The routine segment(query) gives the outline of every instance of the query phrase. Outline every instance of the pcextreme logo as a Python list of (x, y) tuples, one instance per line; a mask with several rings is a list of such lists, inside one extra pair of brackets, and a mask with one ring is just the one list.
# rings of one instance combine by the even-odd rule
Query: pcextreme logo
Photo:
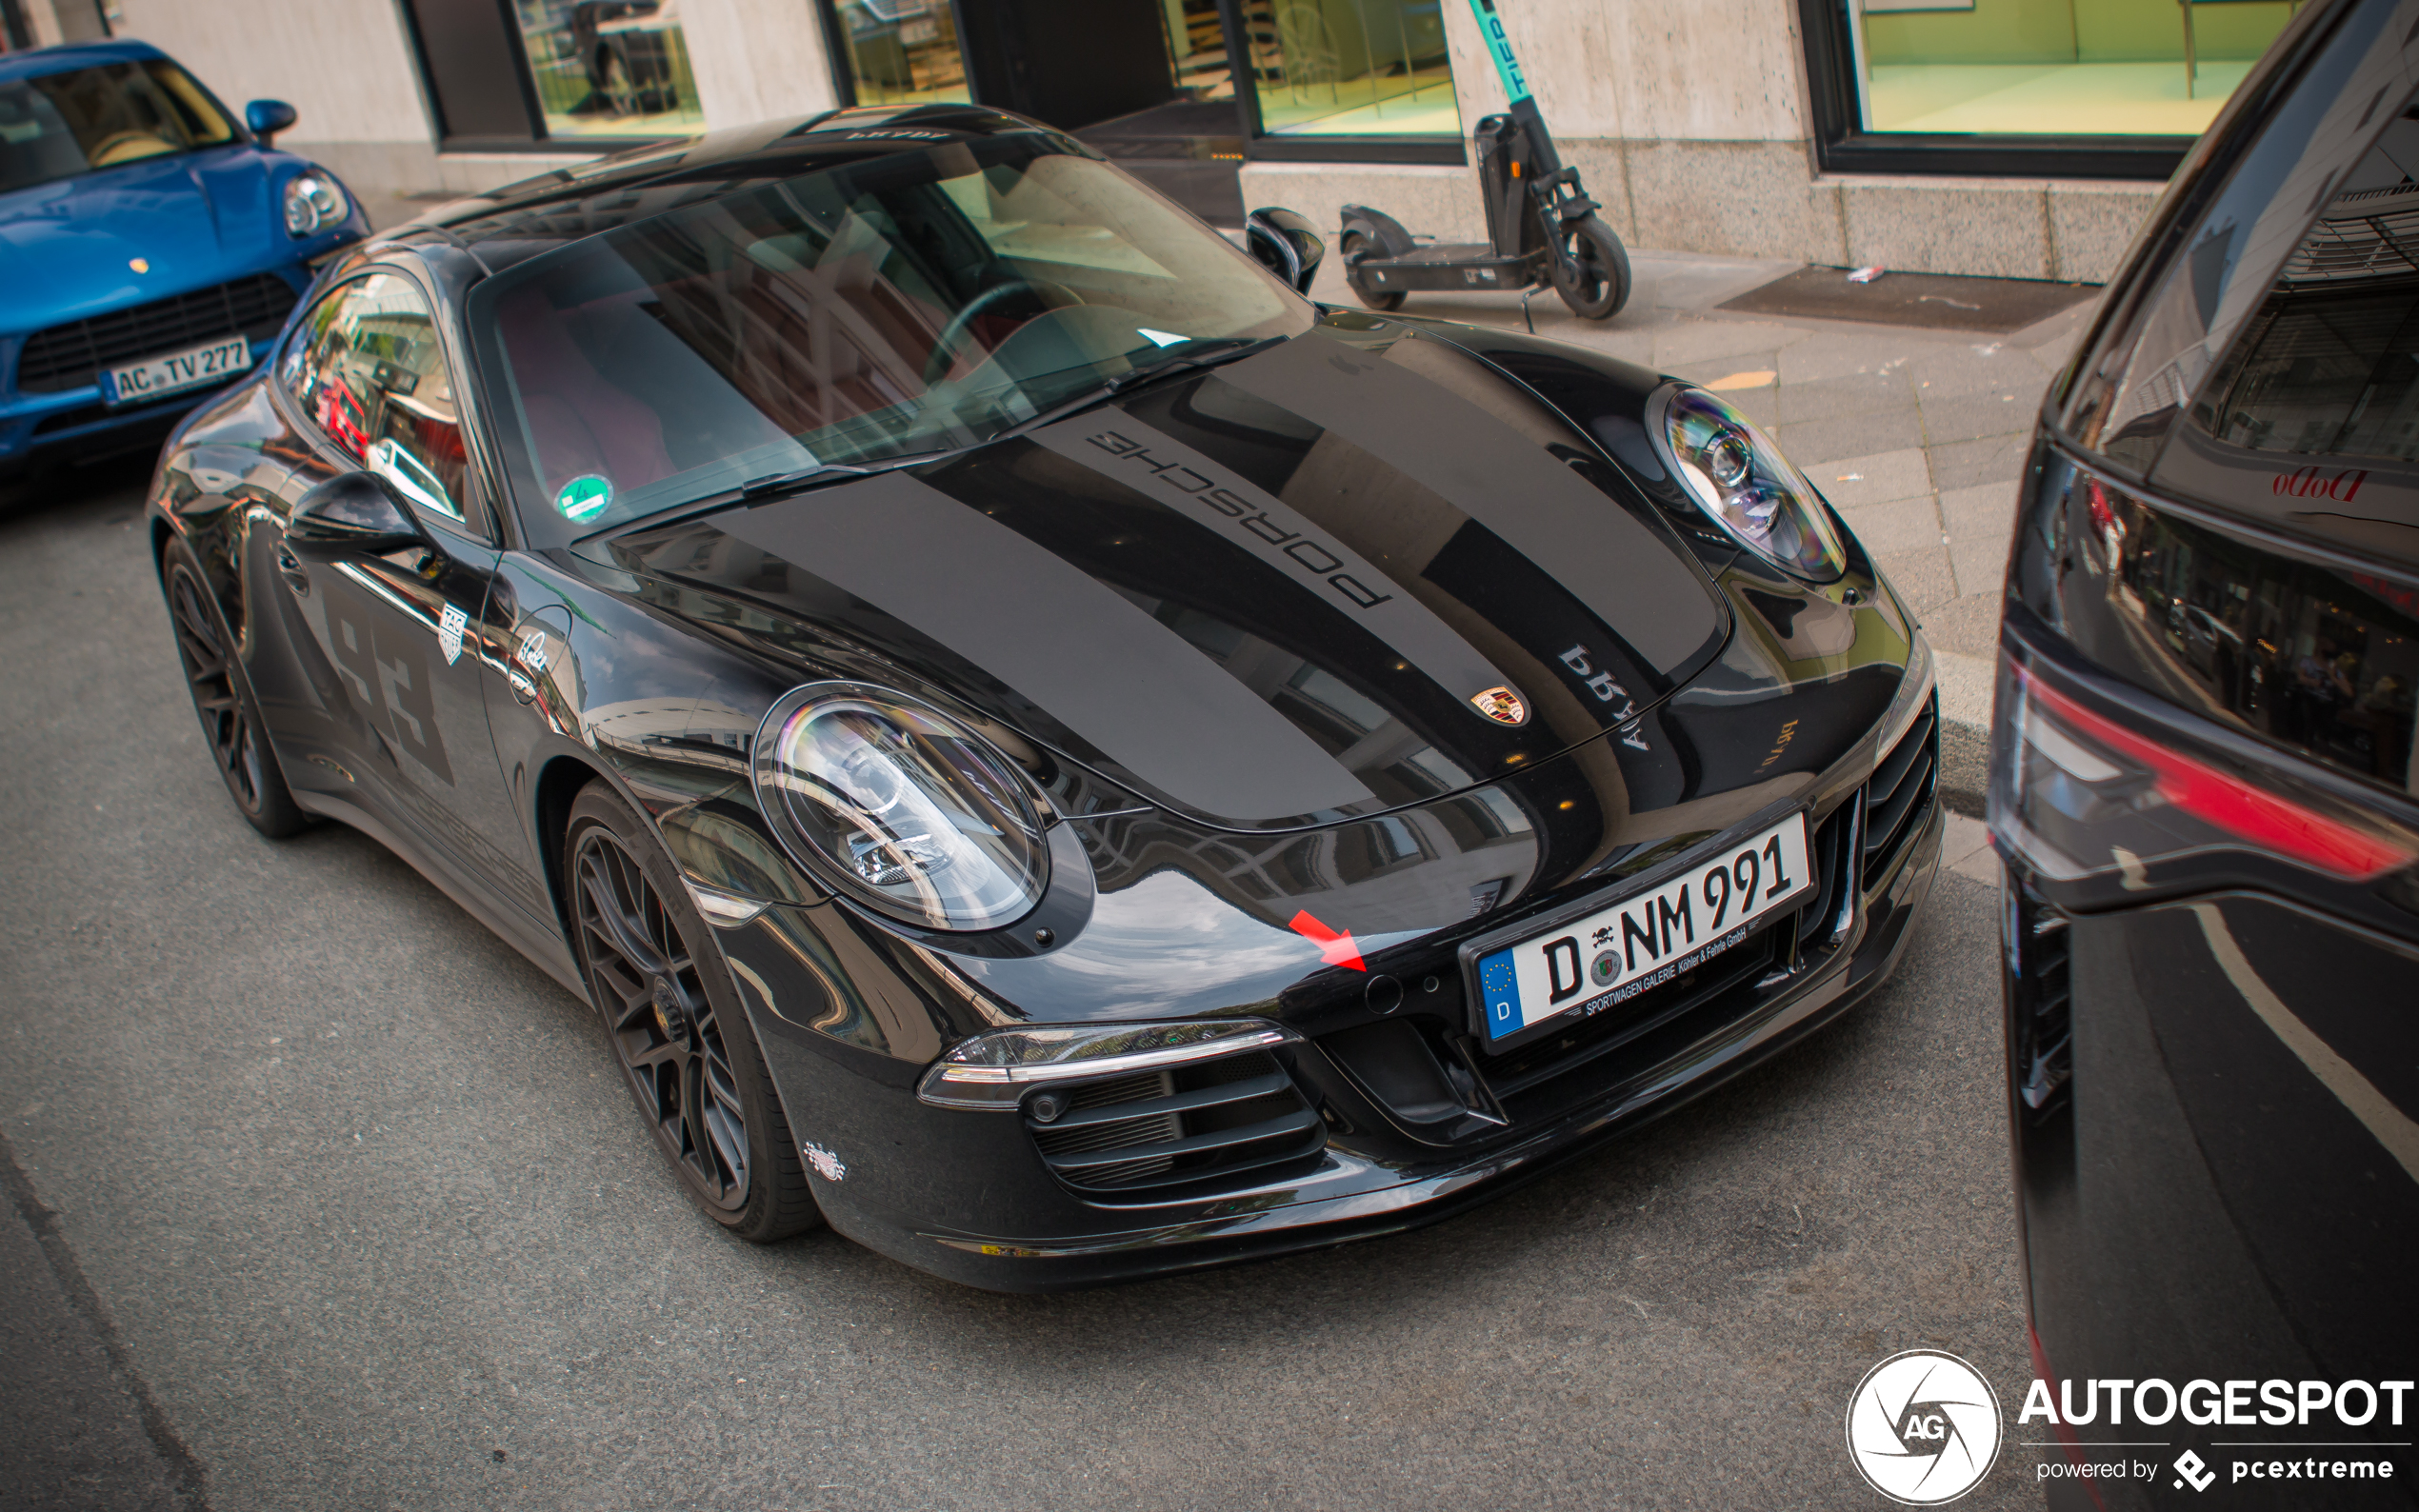
[(1976, 1369), (1963, 1359), (1940, 1351), (1917, 1349), (1891, 1356), (1869, 1369), (1852, 1393), (1846, 1419), (1846, 1435), (1852, 1462), (1865, 1480), (1886, 1498), (1906, 1505), (1931, 1506), (1952, 1502), (1976, 1486), (1992, 1467), (2001, 1445), (2002, 1422), (1996, 1394)]

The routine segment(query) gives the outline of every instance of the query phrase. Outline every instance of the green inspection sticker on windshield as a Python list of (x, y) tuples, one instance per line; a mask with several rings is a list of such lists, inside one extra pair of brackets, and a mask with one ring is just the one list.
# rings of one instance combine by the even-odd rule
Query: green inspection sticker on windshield
[(571, 521), (584, 522), (605, 511), (612, 502), (613, 490), (610, 482), (602, 476), (590, 474), (573, 478), (558, 491), (554, 503), (559, 512)]

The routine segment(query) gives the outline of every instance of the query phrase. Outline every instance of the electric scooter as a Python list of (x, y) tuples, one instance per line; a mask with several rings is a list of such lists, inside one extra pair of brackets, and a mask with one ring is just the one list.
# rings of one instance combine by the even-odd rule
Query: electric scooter
[(1494, 0), (1469, 0), (1510, 103), (1509, 113), (1487, 117), (1477, 124), (1478, 168), (1489, 238), (1486, 244), (1421, 245), (1394, 219), (1367, 206), (1343, 206), (1339, 249), (1354, 294), (1370, 308), (1394, 311), (1409, 291), (1493, 289), (1534, 291), (1549, 283), (1570, 309), (1586, 319), (1608, 319), (1624, 307), (1631, 290), (1631, 273), (1626, 249), (1614, 232), (1594, 213), (1600, 207), (1583, 190), (1576, 169), (1564, 168), (1505, 33)]

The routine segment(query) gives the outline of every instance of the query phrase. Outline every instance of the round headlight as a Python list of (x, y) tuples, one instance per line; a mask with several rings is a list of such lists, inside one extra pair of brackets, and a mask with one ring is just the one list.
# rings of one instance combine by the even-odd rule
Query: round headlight
[(751, 763), (759, 800), (776, 833), (811, 874), (869, 908), (913, 925), (946, 931), (986, 931), (1010, 923), (1038, 904), (1048, 880), (1048, 848), (1041, 821), (1019, 778), (990, 746), (941, 714), (860, 685), (829, 682), (796, 688), (773, 706), (759, 732)]
[(344, 218), (346, 208), (343, 193), (331, 180), (321, 174), (306, 172), (290, 181), (285, 188), (283, 209), (285, 224), (290, 234), (297, 237), (307, 236), (335, 225)]
[(1711, 392), (1676, 384), (1660, 392), (1649, 428), (1672, 471), (1699, 507), (1729, 534), (1762, 558), (1793, 574), (1818, 583), (1835, 580), (1845, 569), (1846, 554), (1824, 507), (1805, 477), (1737, 410)]

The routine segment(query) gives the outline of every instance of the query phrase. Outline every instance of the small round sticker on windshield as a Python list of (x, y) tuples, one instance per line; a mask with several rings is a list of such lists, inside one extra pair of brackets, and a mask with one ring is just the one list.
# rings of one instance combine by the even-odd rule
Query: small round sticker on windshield
[(584, 522), (601, 513), (609, 507), (612, 499), (612, 486), (605, 477), (591, 474), (577, 477), (570, 481), (558, 491), (554, 503), (559, 512), (571, 521)]

